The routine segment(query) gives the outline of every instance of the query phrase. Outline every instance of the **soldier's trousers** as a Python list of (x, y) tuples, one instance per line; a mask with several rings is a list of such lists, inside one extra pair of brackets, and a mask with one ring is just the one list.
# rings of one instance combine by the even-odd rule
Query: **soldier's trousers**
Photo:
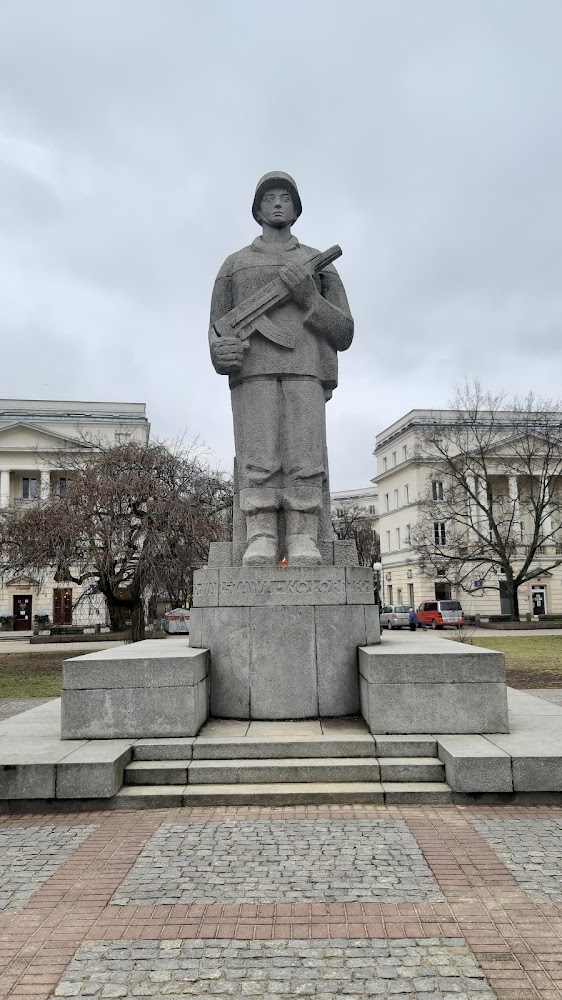
[(325, 418), (325, 394), (320, 381), (312, 377), (289, 376), (257, 376), (245, 380), (231, 390), (235, 443), (241, 510), (248, 514), (259, 511), (284, 509), (319, 514), (322, 507), (322, 485), (327, 473)]

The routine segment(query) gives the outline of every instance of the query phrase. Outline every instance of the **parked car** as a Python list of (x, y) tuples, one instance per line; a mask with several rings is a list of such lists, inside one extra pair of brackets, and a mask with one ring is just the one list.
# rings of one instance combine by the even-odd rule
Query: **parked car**
[(409, 621), (410, 605), (389, 605), (383, 606), (380, 616), (380, 622), (381, 628), (385, 627), (390, 630), (395, 628), (397, 629), (409, 627)]
[(460, 602), (456, 600), (434, 600), (421, 602), (416, 614), (417, 620), (420, 625), (434, 629), (441, 629), (445, 626), (461, 627), (465, 622), (463, 610)]

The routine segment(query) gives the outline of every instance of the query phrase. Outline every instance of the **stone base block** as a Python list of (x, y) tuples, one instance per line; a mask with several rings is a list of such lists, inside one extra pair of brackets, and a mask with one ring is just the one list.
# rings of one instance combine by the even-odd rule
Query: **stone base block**
[(357, 714), (359, 707), (357, 648), (366, 642), (377, 643), (380, 639), (378, 609), (373, 605), (344, 604), (332, 606), (218, 607), (195, 608), (191, 610), (191, 644), (211, 650), (211, 716), (224, 718), (259, 719), (294, 719)]
[(207, 718), (209, 688), (208, 667), (209, 659), (207, 650), (190, 648), (186, 640), (176, 639), (163, 642), (151, 640), (89, 654), (64, 661), (63, 670), (61, 733), (63, 739), (99, 739), (194, 736)]
[(402, 637), (386, 639), (382, 645), (359, 649), (361, 711), (371, 732), (377, 734), (441, 733), (454, 734), (499, 733), (509, 731), (504, 659), (503, 654), (437, 637), (423, 636), (423, 644), (414, 645)]
[[(309, 567), (287, 567), (267, 566), (258, 568), (230, 567), (220, 563), (194, 572), (193, 607), (248, 607), (299, 606), (306, 607), (354, 604), (363, 605), (374, 604), (374, 579), (372, 570), (364, 567), (346, 565)], [(216, 552), (217, 562), (220, 554)]]

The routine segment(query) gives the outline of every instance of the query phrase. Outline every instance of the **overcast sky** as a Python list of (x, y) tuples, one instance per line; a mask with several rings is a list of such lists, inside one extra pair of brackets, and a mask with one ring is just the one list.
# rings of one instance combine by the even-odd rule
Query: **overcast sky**
[(288, 0), (274, 4), (257, 0), (3, 0), (0, 4), (0, 317), (2, 344), (0, 396), (13, 398), (144, 401), (156, 436), (198, 436), (214, 450), (224, 468), (231, 467), (233, 448), (228, 383), (211, 368), (207, 347), (208, 308), (214, 277), (224, 258), (259, 235), (250, 208), (256, 181), (267, 170), (282, 169), (296, 178), (304, 207), (294, 232), (303, 242), (322, 249), (338, 241), (344, 252), (338, 265), (355, 319), (355, 341), (340, 359), (340, 385), (327, 409), (332, 489), (363, 486), (374, 476), (374, 436), (412, 407), (446, 407), (455, 383), (478, 374), (486, 388), (559, 395), (562, 345), (562, 3), (558, 0)]

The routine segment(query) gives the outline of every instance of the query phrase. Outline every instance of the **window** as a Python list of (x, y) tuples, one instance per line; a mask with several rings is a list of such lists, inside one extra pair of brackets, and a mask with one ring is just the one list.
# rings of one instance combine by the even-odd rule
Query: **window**
[(443, 482), (439, 481), (432, 480), (432, 496), (433, 500), (443, 500)]
[(391, 606), (393, 602), (393, 589), (392, 585), (388, 585), (387, 589), (388, 593), (388, 601)]
[(386, 531), (386, 547), (388, 552), (392, 551), (391, 550), (391, 535), (390, 530)]
[(395, 530), (396, 540), (396, 548), (400, 550), (400, 528), (396, 528)]
[(404, 487), (404, 504), (409, 504), (409, 487), (407, 483)]
[(398, 510), (399, 504), (399, 490), (395, 488), (394, 493), (394, 508)]
[(340, 507), (336, 509), (336, 515), (338, 518), (342, 518), (344, 515), (344, 509)]
[(369, 505), (369, 514), (371, 515), (375, 515), (376, 513), (376, 509), (375, 505)]
[(397, 604), (400, 605), (402, 604), (402, 588), (397, 588)]
[(392, 455), (392, 465), (393, 467), (396, 466), (396, 452), (393, 452)]
[(63, 498), (66, 494), (68, 482), (68, 477), (59, 477), (58, 484), (58, 495)]
[(409, 603), (413, 609), (414, 605), (414, 585), (410, 583), (411, 584), (408, 584)]
[(387, 470), (387, 459), (385, 456), (382, 461), (383, 461), (383, 472), (386, 472)]
[(22, 477), (22, 499), (29, 500), (36, 499), (37, 495), (37, 478)]
[(389, 494), (384, 494), (384, 499), (385, 511), (388, 512), (390, 508), (389, 507)]
[(405, 531), (405, 543), (407, 546), (411, 545), (411, 525), (407, 523)]
[(402, 460), (405, 461), (407, 460), (407, 445), (404, 445), (402, 448)]
[(446, 539), (445, 522), (434, 522), (434, 540), (436, 545), (442, 545), (446, 544)]

